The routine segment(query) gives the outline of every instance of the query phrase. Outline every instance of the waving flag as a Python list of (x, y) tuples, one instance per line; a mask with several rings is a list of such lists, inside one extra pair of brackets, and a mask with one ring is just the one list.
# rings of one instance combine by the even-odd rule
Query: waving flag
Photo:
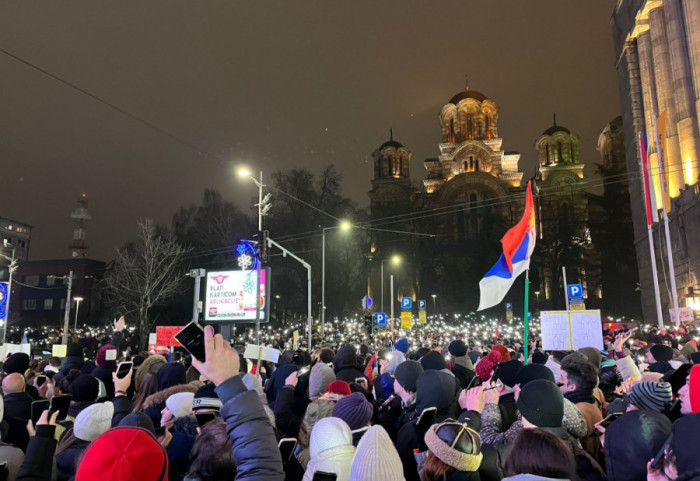
[(484, 310), (501, 302), (517, 277), (529, 268), (530, 258), (535, 246), (536, 234), (535, 211), (530, 182), (527, 183), (525, 211), (521, 220), (505, 234), (501, 241), (504, 250), (498, 261), (479, 283), (480, 289), (480, 304), (478, 310)]

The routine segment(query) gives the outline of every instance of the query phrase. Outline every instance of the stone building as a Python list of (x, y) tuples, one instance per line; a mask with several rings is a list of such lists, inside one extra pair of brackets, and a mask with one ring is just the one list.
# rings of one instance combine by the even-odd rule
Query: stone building
[[(439, 157), (424, 160), (425, 176), (421, 184), (413, 184), (410, 175), (411, 152), (392, 137), (374, 152), (374, 179), (369, 193), (372, 225), (386, 231), (373, 231), (372, 259), (377, 267), (373, 273), (372, 286), (381, 286), (380, 272), (385, 271), (383, 298), (389, 297), (386, 279), (390, 273), (394, 275), (395, 298), (406, 296), (423, 299), (436, 295), (435, 308), (460, 312), (477, 309), (479, 292), (478, 282), (502, 253), (500, 238), (522, 216), (526, 181), (519, 167), (520, 153), (502, 149), (503, 140), (499, 132), (499, 105), (481, 92), (467, 88), (450, 99), (439, 112), (440, 136)], [(531, 277), (541, 307), (556, 305), (562, 287), (555, 287), (560, 280), (558, 263), (575, 258), (570, 282), (593, 277), (597, 271), (595, 267), (586, 269), (589, 247), (586, 183), (579, 157), (578, 136), (555, 123), (535, 142), (540, 161), (535, 180), (542, 189), (536, 200), (545, 234), (540, 240), (542, 253), (536, 268), (534, 262)], [(396, 254), (404, 259), (400, 265), (384, 264)], [(560, 249), (553, 257), (544, 255), (545, 247)], [(575, 256), (568, 247), (572, 243), (577, 244)], [(522, 302), (522, 295), (515, 295), (514, 303)], [(422, 235), (405, 235), (401, 231), (408, 231)]]
[[(696, 293), (699, 289), (700, 261), (700, 218), (698, 174), (700, 91), (700, 2), (692, 0), (619, 0), (612, 18), (613, 36), (622, 110), (627, 168), (630, 175), (630, 194), (635, 243), (642, 294), (641, 299), (645, 322), (657, 322), (653, 287), (638, 143), (639, 135), (646, 134), (649, 139), (655, 139), (654, 120), (665, 111), (668, 118), (666, 133), (666, 179), (671, 199), (669, 217), (673, 261), (679, 306), (698, 307)], [(668, 313), (671, 303), (670, 273), (662, 228), (657, 224), (652, 232), (656, 241), (656, 257), (659, 268), (659, 282), (665, 322), (669, 322)], [(661, 198), (656, 145), (652, 140), (649, 146), (649, 160), (653, 170), (653, 185), (657, 200)]]

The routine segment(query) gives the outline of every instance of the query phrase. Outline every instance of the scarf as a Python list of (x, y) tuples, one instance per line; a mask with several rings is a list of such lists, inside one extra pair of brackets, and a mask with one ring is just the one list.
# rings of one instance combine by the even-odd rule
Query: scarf
[(581, 403), (598, 404), (593, 394), (592, 390), (585, 391), (581, 390), (576, 390), (576, 391), (564, 393), (564, 397), (568, 400), (574, 404)]

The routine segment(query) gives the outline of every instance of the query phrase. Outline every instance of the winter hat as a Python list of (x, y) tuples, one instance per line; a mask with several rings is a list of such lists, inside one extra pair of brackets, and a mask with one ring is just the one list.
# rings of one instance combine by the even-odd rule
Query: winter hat
[(493, 350), (498, 351), (501, 355), (501, 361), (505, 362), (511, 360), (511, 358), (509, 350), (504, 346), (499, 344), (500, 345), (494, 345), (492, 349)]
[(400, 351), (394, 351), (387, 353), (386, 357), (388, 361), (387, 370), (388, 373), (393, 376), (395, 375), (395, 371), (398, 365), (402, 364), (406, 359), (404, 353)]
[(673, 350), (671, 347), (661, 344), (655, 344), (649, 349), (656, 362), (663, 361), (668, 361), (672, 360), (673, 356)]
[(156, 375), (157, 376), (158, 390), (163, 390), (173, 386), (186, 383), (186, 369), (182, 363), (172, 362), (164, 365), (159, 369)]
[(602, 356), (601, 351), (596, 348), (592, 347), (586, 347), (578, 349), (578, 352), (584, 355), (588, 360), (592, 364), (596, 367), (599, 368), (602, 361)]
[(422, 413), (423, 410), (430, 407), (436, 407), (439, 414), (450, 408), (455, 398), (456, 385), (454, 375), (445, 371), (427, 370), (418, 377), (416, 384), (416, 402), (415, 407), (417, 413)]
[(118, 427), (110, 430), (101, 436), (88, 447), (78, 467), (76, 475), (76, 481), (92, 481), (98, 479), (105, 481), (118, 481), (129, 480), (137, 478), (141, 481), (164, 481), (168, 479), (168, 456), (153, 434), (144, 429), (127, 427)]
[(686, 360), (690, 361), (691, 357), (692, 354), (699, 351), (695, 345), (695, 343), (687, 342), (683, 347), (680, 352), (680, 353)]
[(394, 374), (395, 380), (408, 392), (416, 392), (416, 386), (418, 377), (424, 372), (423, 366), (418, 361), (408, 360), (398, 365)]
[(99, 383), (98, 379), (87, 374), (81, 374), (71, 383), (69, 391), (72, 397), (72, 401), (77, 402), (93, 402), (97, 400), (99, 395)]
[(474, 365), (478, 362), (481, 357), (481, 353), (477, 351), (473, 351), (469, 352), (468, 356)]
[(66, 356), (73, 356), (83, 358), (84, 355), (82, 347), (78, 344), (76, 343), (72, 343), (67, 346), (66, 352)]
[(478, 470), (483, 456), (481, 452), (481, 441), (478, 433), (463, 424), (453, 420), (448, 420), (439, 424), (433, 424), (426, 433), (424, 439), (427, 446), (434, 455), (444, 463), (459, 471), (473, 472)]
[(325, 417), (316, 422), (312, 430), (310, 438), (310, 455), (312, 458), (325, 451), (342, 446), (353, 446), (353, 436), (350, 428), (345, 421), (337, 417)]
[(691, 364), (682, 364), (677, 370), (671, 371), (667, 373), (662, 377), (661, 381), (667, 382), (671, 384), (672, 394), (677, 397), (678, 392), (686, 383), (687, 377), (689, 373), (692, 366)]
[(543, 365), (547, 362), (548, 358), (547, 354), (543, 352), (535, 350), (532, 354), (532, 363), (534, 364), (538, 364)]
[(110, 429), (114, 412), (114, 405), (110, 402), (92, 404), (81, 411), (75, 419), (73, 427), (74, 435), (81, 440), (91, 442), (95, 440)]
[(432, 370), (442, 370), (447, 368), (445, 360), (443, 356), (439, 352), (435, 351), (431, 351), (424, 356), (420, 359), (420, 363), (425, 371)]
[(448, 347), (448, 350), (450, 354), (456, 357), (463, 357), (467, 355), (467, 346), (462, 340), (458, 339), (451, 342)]
[(406, 355), (407, 352), (409, 347), (409, 343), (407, 339), (407, 338), (404, 337), (396, 342), (393, 347), (393, 350), (399, 351)]
[(324, 392), (327, 393), (332, 393), (345, 396), (350, 395), (351, 393), (350, 387), (348, 383), (344, 381), (336, 380), (329, 384), (326, 388)]
[(678, 474), (681, 475), (700, 469), (700, 458), (697, 454), (697, 437), (700, 432), (700, 414), (683, 416), (675, 421), (672, 427), (672, 431), (671, 450), (675, 458), (675, 462)]
[(112, 345), (108, 344), (99, 348), (97, 352), (95, 361), (96, 365), (100, 366), (106, 364), (116, 364), (116, 354), (113, 359), (107, 360), (107, 351), (113, 350), (117, 352), (117, 347)]
[(672, 403), (672, 388), (670, 383), (666, 382), (641, 382), (634, 385), (629, 395), (631, 403), (639, 409), (645, 409), (662, 412)]
[(512, 360), (500, 363), (496, 369), (496, 378), (502, 382), (505, 385), (511, 388), (515, 386), (516, 382), (516, 377), (519, 371), (523, 366), (521, 362), (517, 360)]
[(194, 397), (195, 395), (190, 392), (179, 392), (181, 393), (176, 393), (167, 398), (166, 403), (167, 408), (171, 411), (175, 419), (187, 416), (192, 414), (192, 409)]
[(558, 428), (562, 426), (564, 411), (564, 399), (561, 391), (556, 384), (550, 381), (539, 379), (528, 383), (520, 392), (517, 403), (517, 407), (522, 416), (530, 422), (538, 427), (545, 428)]
[(6, 374), (10, 374), (15, 373), (24, 374), (29, 367), (30, 360), (29, 355), (23, 352), (17, 352), (10, 355), (3, 365), (3, 369)]
[(364, 434), (359, 443), (351, 467), (349, 481), (404, 481), (402, 462), (391, 440), (382, 426), (374, 425)]
[(475, 366), (475, 371), (476, 373), (482, 381), (486, 381), (490, 379), (492, 374), (493, 370), (501, 359), (501, 353), (496, 350), (492, 350), (487, 356), (478, 361), (478, 362)]
[(206, 409), (219, 411), (222, 406), (222, 402), (219, 398), (215, 390), (215, 386), (212, 384), (205, 384), (199, 388), (194, 395), (192, 403), (192, 410)]
[(332, 411), (332, 416), (339, 418), (347, 423), (351, 430), (355, 430), (367, 426), (371, 419), (373, 414), (373, 406), (361, 392), (355, 392), (337, 401)]
[(551, 370), (547, 367), (541, 364), (528, 364), (521, 368), (516, 375), (515, 384), (519, 385), (522, 390), (529, 382), (540, 379), (549, 381), (553, 383), (556, 381)]
[(334, 358), (334, 353), (331, 349), (327, 348), (322, 348), (320, 353), (319, 358), (321, 362), (327, 364), (333, 362)]
[(142, 428), (147, 430), (153, 434), (155, 434), (155, 428), (153, 423), (151, 419), (145, 413), (138, 411), (130, 413), (126, 416), (119, 422), (119, 426), (126, 427), (135, 427)]
[(322, 362), (319, 362), (314, 365), (310, 372), (309, 379), (309, 397), (313, 400), (321, 396), (329, 384), (336, 380), (336, 376), (332, 369), (329, 365)]

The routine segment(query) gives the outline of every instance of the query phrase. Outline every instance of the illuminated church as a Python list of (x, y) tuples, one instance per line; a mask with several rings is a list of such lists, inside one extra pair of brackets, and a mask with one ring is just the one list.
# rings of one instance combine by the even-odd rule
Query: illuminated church
[[(385, 271), (384, 298), (389, 299), (386, 277), (394, 275), (395, 297), (406, 296), (434, 301), (435, 310), (474, 311), (478, 303), (478, 282), (502, 253), (500, 240), (506, 230), (517, 222), (523, 214), (525, 188), (529, 179), (519, 168), (520, 153), (503, 149), (504, 140), (499, 134), (500, 109), (497, 103), (482, 93), (467, 87), (443, 106), (438, 115), (440, 130), (439, 156), (424, 160), (425, 173), (421, 183), (413, 183), (410, 174), (411, 151), (390, 134), (390, 139), (374, 151), (374, 176), (369, 194), (372, 225), (386, 231), (374, 231), (370, 258), (374, 265), (370, 283), (377, 299), (381, 291), (380, 272)], [(553, 126), (544, 131), (535, 144), (538, 157), (538, 167), (534, 177), (540, 237), (531, 269), (532, 292), (538, 292), (538, 308), (557, 306), (557, 299), (561, 294), (560, 263), (564, 262), (574, 270), (567, 281), (589, 283), (595, 275), (595, 261), (589, 260), (592, 247), (588, 230), (588, 195), (578, 148), (579, 136), (556, 124), (556, 118)], [(577, 248), (562, 253), (562, 235)], [(402, 257), (401, 264), (387, 263), (395, 254)], [(589, 286), (587, 293), (590, 298), (600, 294)], [(575, 263), (562, 254), (578, 256)], [(522, 292), (514, 302), (522, 303)], [(411, 236), (400, 231), (411, 231)]]

